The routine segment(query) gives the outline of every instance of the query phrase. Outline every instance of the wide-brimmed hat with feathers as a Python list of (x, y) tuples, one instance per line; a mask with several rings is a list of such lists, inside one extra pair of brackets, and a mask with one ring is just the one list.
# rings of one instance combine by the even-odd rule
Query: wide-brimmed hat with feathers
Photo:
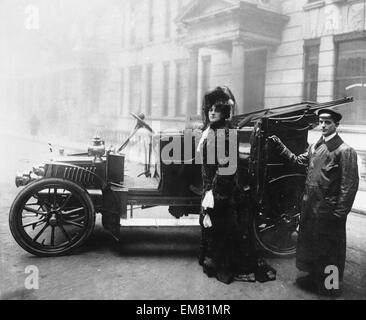
[(206, 125), (208, 121), (208, 113), (211, 107), (214, 105), (224, 114), (225, 119), (231, 118), (233, 112), (234, 112), (236, 104), (234, 96), (229, 88), (225, 86), (217, 87), (208, 91), (204, 94), (202, 105), (202, 115), (204, 124)]

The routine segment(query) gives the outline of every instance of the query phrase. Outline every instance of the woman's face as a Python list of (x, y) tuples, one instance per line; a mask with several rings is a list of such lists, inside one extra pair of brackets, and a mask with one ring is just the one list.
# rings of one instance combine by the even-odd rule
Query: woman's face
[(213, 123), (218, 121), (222, 119), (223, 118), (223, 114), (214, 106), (212, 106), (209, 110), (208, 114), (210, 123)]

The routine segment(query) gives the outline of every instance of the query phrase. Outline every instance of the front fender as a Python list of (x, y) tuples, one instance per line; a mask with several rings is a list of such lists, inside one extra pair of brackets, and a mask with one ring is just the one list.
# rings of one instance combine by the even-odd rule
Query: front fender
[(119, 238), (120, 224), (120, 219), (127, 219), (127, 211), (128, 189), (118, 185), (108, 185), (108, 186), (102, 190), (103, 194), (102, 217), (102, 223), (105, 229), (107, 229), (115, 238)]

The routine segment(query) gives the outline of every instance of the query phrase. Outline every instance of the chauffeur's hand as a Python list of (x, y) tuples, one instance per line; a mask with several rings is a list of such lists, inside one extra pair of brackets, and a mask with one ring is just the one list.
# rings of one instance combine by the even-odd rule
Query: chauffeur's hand
[(271, 147), (279, 153), (280, 153), (286, 148), (282, 141), (275, 135), (271, 135), (273, 136), (268, 137), (268, 141)]

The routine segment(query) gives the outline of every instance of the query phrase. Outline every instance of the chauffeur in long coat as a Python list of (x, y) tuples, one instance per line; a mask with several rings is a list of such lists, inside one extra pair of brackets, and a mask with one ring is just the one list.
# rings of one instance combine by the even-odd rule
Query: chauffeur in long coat
[[(307, 166), (308, 169), (302, 206), (297, 247), (296, 265), (298, 269), (310, 273), (306, 276), (298, 278), (296, 282), (302, 288), (314, 291), (320, 294), (331, 295), (340, 295), (345, 264), (346, 250), (346, 218), (352, 207), (357, 190), (359, 181), (357, 161), (357, 155), (354, 149), (344, 143), (337, 133), (337, 128), (342, 115), (330, 109), (320, 109), (318, 113), (322, 136), (317, 143), (309, 147), (307, 153), (297, 156), (287, 149), (277, 137), (270, 137), (275, 143), (277, 149), (290, 163)], [(339, 285), (333, 283), (333, 287), (326, 286), (326, 278), (331, 275), (335, 276), (333, 266), (337, 267), (339, 274)]]

